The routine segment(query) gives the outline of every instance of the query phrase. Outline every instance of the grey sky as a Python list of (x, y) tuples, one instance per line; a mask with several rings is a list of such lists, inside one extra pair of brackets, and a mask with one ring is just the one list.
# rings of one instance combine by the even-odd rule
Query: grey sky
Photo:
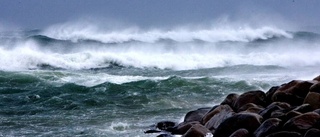
[(233, 19), (245, 19), (255, 15), (267, 18), (271, 18), (275, 17), (304, 26), (316, 26), (320, 25), (320, 0), (235, 0), (0, 0), (0, 24), (12, 24), (24, 28), (43, 28), (57, 23), (61, 23), (74, 20), (85, 17), (89, 17), (116, 20), (121, 22), (130, 23), (142, 26), (158, 26), (175, 25), (193, 23), (200, 23), (209, 22), (221, 16), (227, 16)]

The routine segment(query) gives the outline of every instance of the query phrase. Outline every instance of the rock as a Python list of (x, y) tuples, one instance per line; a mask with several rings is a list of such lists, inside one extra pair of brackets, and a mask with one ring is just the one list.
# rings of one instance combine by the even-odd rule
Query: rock
[(249, 91), (244, 93), (240, 95), (234, 104), (235, 111), (236, 109), (238, 113), (238, 109), (244, 105), (249, 103), (253, 103), (257, 105), (265, 107), (266, 105), (265, 98), (266, 100), (266, 95), (263, 91), (258, 90), (254, 91)]
[(320, 81), (320, 75), (318, 76), (312, 80), (316, 81)]
[(261, 111), (262, 110), (264, 109), (262, 107), (257, 105), (253, 103), (248, 103), (244, 105), (238, 109), (238, 112), (246, 111), (254, 113), (257, 113)]
[(202, 125), (200, 124), (196, 124), (192, 126), (182, 137), (205, 137), (207, 133), (210, 133), (210, 131)]
[(310, 87), (309, 92), (315, 92), (320, 93), (320, 81), (318, 81)]
[(255, 137), (265, 137), (265, 136), (278, 131), (280, 130), (280, 125), (281, 127), (280, 123), (282, 122), (280, 119), (276, 118), (271, 118), (266, 120), (260, 125), (260, 126), (254, 133)]
[(251, 133), (255, 131), (260, 125), (263, 118), (259, 115), (254, 113), (238, 113), (224, 120), (218, 127), (215, 131), (214, 133), (214, 137), (227, 137), (231, 135), (234, 132), (239, 129), (244, 128), (250, 132)]
[(272, 97), (274, 93), (275, 93), (277, 89), (279, 89), (280, 86), (273, 86), (275, 87), (271, 87), (266, 93), (266, 102), (268, 105), (272, 103)]
[(166, 134), (161, 134), (156, 137), (174, 137), (172, 135)]
[(211, 111), (210, 111), (204, 116), (203, 117), (201, 121), (201, 122), (203, 125), (207, 123), (213, 116), (221, 112), (222, 111), (224, 111), (224, 113), (229, 112), (233, 112), (233, 109), (228, 105), (220, 105), (218, 106)]
[(315, 128), (312, 128), (308, 130), (304, 136), (305, 137), (320, 137), (320, 130)]
[(237, 99), (238, 99), (239, 95), (234, 93), (232, 93), (228, 95), (227, 96), (221, 103), (221, 105), (230, 105), (228, 106), (233, 107), (233, 105)]
[(320, 109), (317, 109), (312, 112), (314, 112), (318, 113), (320, 116)]
[(264, 119), (266, 119), (270, 118), (273, 112), (275, 111), (282, 110), (280, 111), (290, 109), (290, 105), (288, 103), (280, 102), (274, 102), (272, 103), (259, 113)]
[(221, 123), (226, 119), (230, 117), (235, 114), (231, 108), (227, 105), (222, 105), (216, 109), (219, 109), (219, 112), (214, 115), (214, 116), (210, 118), (210, 120), (205, 123), (205, 127), (209, 129), (212, 132), (214, 132)]
[(175, 125), (176, 127), (176, 123), (171, 121), (160, 121), (162, 122), (158, 122), (156, 125), (156, 129), (157, 128), (161, 130), (165, 130), (165, 131), (169, 129), (174, 127)]
[(292, 118), (285, 123), (283, 127), (284, 130), (291, 131), (295, 131), (300, 133), (304, 133), (315, 124), (320, 117), (320, 115), (314, 112), (310, 112), (303, 114)]
[(310, 112), (314, 110), (310, 104), (306, 103), (303, 104), (294, 108), (293, 111), (296, 111), (302, 113)]
[(320, 93), (314, 92), (309, 92), (304, 100), (303, 104), (304, 103), (306, 104), (310, 104), (310, 105), (312, 109), (316, 109), (320, 108)]
[(202, 108), (192, 111), (188, 112), (185, 117), (184, 120), (184, 122), (188, 122), (197, 121), (201, 122), (202, 119), (205, 114), (208, 113), (211, 108)]
[(239, 129), (232, 133), (229, 137), (249, 137), (250, 135), (249, 131), (243, 128)]
[(267, 137), (301, 137), (302, 135), (300, 133), (291, 131), (282, 131), (274, 133), (273, 133), (266, 136)]
[(169, 132), (170, 132), (175, 135), (182, 135), (186, 133), (192, 126), (196, 124), (200, 124), (200, 122), (196, 121), (192, 121), (194, 122), (183, 122), (172, 128), (167, 130)]
[(297, 106), (302, 104), (304, 99), (308, 93), (309, 92), (309, 88), (313, 85), (313, 82), (307, 81), (302, 81), (294, 80), (286, 84), (281, 85), (275, 92), (272, 97), (272, 101), (285, 102), (291, 104), (289, 105)]
[(286, 113), (286, 119), (283, 121), (286, 121), (292, 118), (297, 116), (302, 115), (302, 113), (292, 110), (293, 111), (288, 111), (290, 112)]

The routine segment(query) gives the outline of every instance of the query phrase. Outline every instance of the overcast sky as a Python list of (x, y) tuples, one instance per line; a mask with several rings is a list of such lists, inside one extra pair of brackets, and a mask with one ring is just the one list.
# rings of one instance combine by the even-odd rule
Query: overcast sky
[(186, 24), (192, 23), (199, 24), (212, 21), (220, 17), (226, 16), (233, 20), (245, 19), (253, 16), (257, 16), (260, 18), (267, 18), (272, 21), (275, 18), (285, 20), (303, 26), (316, 26), (320, 25), (320, 0), (234, 0), (0, 0), (0, 24), (5, 25), (12, 25), (30, 29), (35, 28), (43, 28), (54, 24), (66, 22), (83, 18), (89, 17), (97, 19), (105, 20), (109, 19), (140, 26), (160, 26)]

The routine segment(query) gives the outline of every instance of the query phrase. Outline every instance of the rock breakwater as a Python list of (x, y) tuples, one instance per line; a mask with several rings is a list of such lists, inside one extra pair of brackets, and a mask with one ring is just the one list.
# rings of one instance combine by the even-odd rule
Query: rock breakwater
[(278, 86), (274, 86), (265, 92), (260, 90), (248, 91), (241, 94), (232, 93), (226, 96), (226, 97), (221, 103), (210, 108), (201, 108), (188, 112), (185, 116), (183, 122), (179, 123), (168, 121), (162, 121), (157, 123), (150, 129), (144, 132), (149, 134), (154, 133), (158, 137), (170, 137), (174, 135), (182, 135), (182, 137), (264, 137), (282, 137), (286, 136), (299, 137), (320, 137), (320, 75), (312, 80), (293, 80)]

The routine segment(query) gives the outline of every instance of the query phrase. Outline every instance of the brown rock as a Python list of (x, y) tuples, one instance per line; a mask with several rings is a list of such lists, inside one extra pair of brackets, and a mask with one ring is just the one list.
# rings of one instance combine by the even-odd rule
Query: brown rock
[(221, 105), (221, 107), (222, 109), (212, 117), (211, 118), (210, 120), (205, 123), (205, 127), (209, 129), (210, 131), (214, 132), (221, 123), (226, 119), (234, 115), (235, 114), (231, 108), (227, 105)]
[(259, 113), (264, 119), (267, 119), (271, 117), (271, 115), (275, 116), (274, 115), (273, 113), (277, 111), (283, 111), (289, 109), (290, 109), (290, 105), (288, 103), (280, 102), (274, 102), (272, 103)]
[(278, 131), (280, 130), (280, 126), (281, 120), (277, 118), (272, 118), (265, 120), (260, 126), (254, 133), (255, 137), (265, 137), (265, 136)]
[(302, 135), (300, 133), (291, 131), (281, 131), (279, 132), (278, 132), (270, 134), (267, 136), (265, 137), (301, 137)]
[(263, 91), (257, 90), (255, 91), (249, 91), (244, 93), (240, 95), (234, 104), (234, 107), (237, 111), (238, 113), (238, 109), (244, 105), (249, 103), (253, 103), (260, 106), (266, 106), (266, 101), (265, 103), (266, 95)]
[(303, 104), (294, 108), (293, 110), (298, 112), (303, 113), (310, 112), (314, 110), (310, 104), (306, 103)]
[(173, 134), (178, 135), (182, 135), (186, 133), (192, 126), (196, 124), (200, 124), (200, 122), (196, 121), (192, 121), (194, 122), (183, 122), (179, 124), (171, 129), (167, 130), (168, 131), (172, 133)]
[(272, 103), (272, 97), (274, 93), (275, 93), (277, 89), (279, 89), (280, 86), (273, 86), (275, 87), (271, 87), (266, 93), (266, 102), (268, 105)]
[(224, 120), (218, 127), (215, 131), (214, 133), (214, 137), (227, 137), (237, 130), (243, 128), (247, 130), (251, 133), (255, 131), (260, 125), (263, 118), (259, 115), (254, 113), (238, 113)]
[(239, 129), (232, 133), (229, 137), (249, 137), (250, 136), (249, 131), (243, 128)]
[(309, 92), (304, 100), (304, 102), (302, 103), (311, 104), (309, 105), (313, 108), (311, 109), (316, 109), (320, 108), (320, 93), (314, 92)]
[(291, 105), (295, 106), (300, 105), (302, 104), (305, 97), (308, 93), (309, 92), (309, 88), (313, 85), (313, 82), (309, 81), (302, 81), (294, 80), (286, 84), (281, 85), (279, 89), (275, 91), (275, 92), (272, 97), (272, 101), (277, 101), (289, 103)]
[(227, 96), (221, 103), (221, 105), (228, 105), (232, 107), (233, 107), (233, 105), (237, 99), (238, 99), (239, 95), (234, 93), (232, 93), (228, 95)]
[(315, 92), (320, 93), (320, 81), (318, 81), (310, 87), (309, 91), (311, 92)]
[(184, 119), (184, 122), (188, 122), (197, 121), (201, 122), (201, 121), (203, 117), (211, 108), (199, 108), (201, 109), (194, 110), (187, 113)]
[(257, 105), (253, 103), (249, 103), (244, 105), (238, 109), (238, 112), (247, 111), (248, 112), (257, 113), (261, 111), (262, 110), (264, 109), (262, 107)]
[(220, 105), (214, 109), (213, 110), (208, 112), (208, 113), (204, 115), (201, 122), (203, 125), (207, 123), (213, 116), (221, 112), (222, 111), (224, 111), (224, 113), (229, 112), (233, 112), (233, 109), (228, 105)]
[(200, 124), (196, 124), (192, 126), (182, 137), (205, 137), (207, 133), (210, 133), (210, 131), (202, 125)]
[(285, 123), (283, 127), (284, 130), (300, 132), (300, 133), (304, 133), (315, 124), (320, 117), (320, 115), (314, 112), (309, 112), (304, 114), (303, 114), (292, 118)]
[(304, 136), (305, 137), (320, 137), (320, 130), (315, 128), (312, 128), (308, 130)]
[(319, 81), (320, 81), (320, 75), (315, 78), (312, 80)]

